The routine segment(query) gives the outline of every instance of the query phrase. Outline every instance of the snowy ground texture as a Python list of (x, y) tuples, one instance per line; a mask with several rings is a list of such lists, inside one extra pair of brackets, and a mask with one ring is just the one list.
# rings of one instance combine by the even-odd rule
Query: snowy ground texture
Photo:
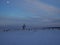
[(10, 32), (12, 31), (8, 32), (0, 32), (0, 45), (60, 45), (60, 30), (39, 30), (37, 31), (14, 31)]

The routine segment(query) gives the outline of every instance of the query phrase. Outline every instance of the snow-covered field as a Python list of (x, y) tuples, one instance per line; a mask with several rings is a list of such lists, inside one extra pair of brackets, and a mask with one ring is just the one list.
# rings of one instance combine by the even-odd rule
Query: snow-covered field
[(60, 45), (60, 30), (39, 30), (37, 31), (14, 31), (4, 32), (0, 32), (0, 45)]

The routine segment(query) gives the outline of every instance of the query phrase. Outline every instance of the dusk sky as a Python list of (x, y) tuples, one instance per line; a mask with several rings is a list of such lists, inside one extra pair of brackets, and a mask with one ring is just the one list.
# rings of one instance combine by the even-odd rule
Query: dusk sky
[(24, 24), (29, 25), (42, 26), (60, 26), (60, 0), (0, 0), (0, 25), (5, 25), (3, 24), (10, 25), (16, 25), (23, 24), (26, 23)]

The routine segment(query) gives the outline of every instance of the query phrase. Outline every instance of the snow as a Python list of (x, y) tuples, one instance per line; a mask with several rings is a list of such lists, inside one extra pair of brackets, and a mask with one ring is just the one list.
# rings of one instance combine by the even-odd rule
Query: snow
[(0, 32), (0, 45), (60, 45), (60, 30), (39, 30), (37, 31), (14, 31), (4, 32)]

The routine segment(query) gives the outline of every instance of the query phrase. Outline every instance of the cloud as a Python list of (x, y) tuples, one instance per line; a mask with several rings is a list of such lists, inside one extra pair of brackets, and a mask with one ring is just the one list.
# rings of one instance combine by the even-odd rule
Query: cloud
[(22, 9), (22, 10), (26, 10), (25, 11), (33, 13), (37, 15), (41, 15), (41, 10), (42, 12), (42, 15), (45, 15), (43, 13), (46, 13), (46, 15), (55, 15), (60, 14), (60, 8), (58, 8), (54, 6), (47, 4), (37, 0), (10, 0), (11, 4), (10, 6), (14, 6)]
[[(60, 13), (60, 8), (55, 7), (44, 3), (37, 0), (25, 0), (27, 3), (28, 4), (32, 6), (33, 8), (32, 4), (33, 5), (36, 7), (35, 10), (34, 9), (34, 8), (30, 11), (34, 11), (32, 10), (36, 11), (38, 11), (36, 10), (41, 9), (50, 13)], [(30, 8), (31, 8), (31, 7), (30, 6)]]

